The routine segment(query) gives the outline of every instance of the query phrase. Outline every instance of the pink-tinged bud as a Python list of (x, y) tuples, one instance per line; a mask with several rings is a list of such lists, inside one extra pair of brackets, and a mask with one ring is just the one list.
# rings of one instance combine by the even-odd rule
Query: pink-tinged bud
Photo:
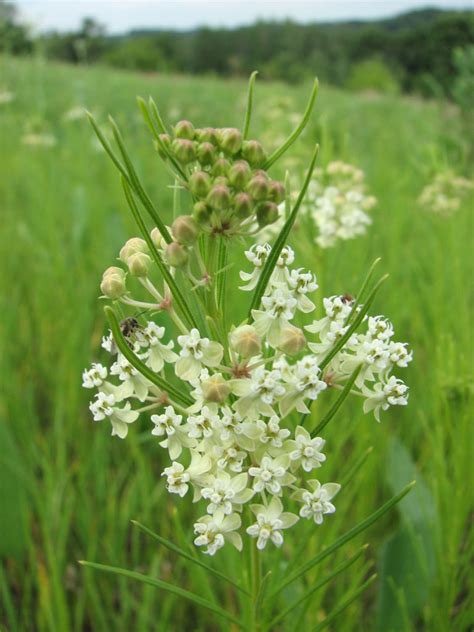
[(287, 355), (295, 355), (301, 352), (306, 347), (306, 340), (303, 331), (299, 328), (289, 324), (281, 329), (279, 346), (277, 347)]
[(194, 143), (191, 140), (178, 138), (173, 141), (171, 145), (171, 149), (178, 161), (184, 164), (187, 164), (195, 160), (196, 156), (196, 152)]
[(242, 146), (242, 134), (238, 129), (234, 128), (229, 128), (221, 131), (220, 136), (219, 134), (220, 145), (223, 151), (228, 154), (233, 155), (237, 154), (240, 150)]
[(205, 197), (208, 193), (210, 189), (211, 185), (211, 179), (208, 173), (204, 171), (196, 171), (190, 176), (189, 181), (189, 188), (192, 194), (197, 197)]
[(146, 254), (139, 252), (133, 254), (129, 257), (127, 262), (129, 270), (131, 275), (138, 277), (144, 277), (148, 276), (149, 270), (151, 266), (152, 262), (151, 258)]
[(250, 167), (246, 161), (237, 161), (230, 168), (228, 173), (228, 177), (230, 184), (234, 187), (238, 189), (243, 189), (247, 183), (251, 175), (251, 171)]
[(198, 225), (203, 226), (207, 225), (211, 214), (211, 210), (204, 201), (200, 201), (195, 203), (193, 207), (193, 216)]
[(265, 152), (262, 146), (259, 142), (254, 140), (244, 141), (242, 145), (242, 154), (245, 159), (251, 166), (257, 168), (261, 166), (265, 163), (267, 157)]
[(246, 188), (247, 192), (251, 195), (253, 199), (259, 201), (267, 199), (268, 195), (268, 190), (269, 184), (266, 178), (262, 175), (256, 175), (249, 181)]
[(102, 294), (108, 298), (114, 300), (119, 298), (126, 293), (125, 273), (121, 268), (115, 267), (109, 267), (104, 273), (100, 287)]
[(284, 201), (285, 197), (285, 188), (283, 184), (278, 181), (274, 180), (269, 183), (269, 199), (277, 204), (279, 204)]
[(186, 250), (183, 246), (176, 242), (172, 242), (172, 243), (166, 245), (165, 254), (166, 259), (170, 266), (177, 268), (184, 266), (188, 260), (188, 254)]
[(191, 215), (184, 215), (176, 218), (173, 223), (171, 228), (174, 238), (181, 244), (187, 246), (194, 244), (200, 233), (199, 227)]
[(227, 176), (230, 168), (230, 164), (228, 160), (224, 158), (219, 158), (214, 164), (211, 171), (214, 176)]
[(221, 375), (216, 374), (201, 383), (202, 392), (204, 400), (208, 402), (221, 403), (225, 401), (231, 392), (231, 388)]
[(244, 358), (248, 358), (257, 355), (261, 352), (261, 340), (254, 326), (250, 325), (243, 325), (236, 328), (229, 333), (229, 339), (230, 345), (233, 350)]
[(133, 254), (139, 252), (144, 253), (148, 253), (149, 249), (147, 243), (143, 239), (139, 238), (130, 238), (124, 245), (120, 251), (119, 256), (120, 260), (127, 263), (129, 257)]
[(234, 206), (236, 214), (240, 219), (244, 219), (248, 217), (252, 214), (254, 208), (254, 204), (251, 196), (247, 193), (241, 192), (236, 195), (234, 199)]
[(229, 190), (227, 186), (220, 184), (213, 186), (207, 198), (207, 202), (212, 209), (220, 211), (227, 209), (231, 203), (231, 195)]
[(199, 142), (204, 143), (210, 143), (213, 145), (218, 145), (217, 132), (214, 128), (207, 127), (209, 128), (204, 128), (196, 130), (196, 137)]
[[(169, 149), (171, 142), (171, 137), (167, 134), (160, 134), (159, 137), (161, 143), (156, 142), (155, 146), (158, 152), (162, 158), (166, 157), (166, 153), (164, 149)], [(162, 146), (164, 146), (164, 147), (162, 150)]]
[(274, 223), (278, 219), (279, 213), (277, 205), (275, 203), (267, 201), (262, 203), (258, 205), (256, 214), (258, 223), (261, 228), (267, 225)]
[(174, 132), (176, 137), (182, 139), (193, 140), (195, 136), (195, 131), (194, 127), (192, 123), (186, 120), (183, 120), (178, 122), (174, 128)]
[(197, 156), (200, 163), (205, 166), (213, 164), (216, 158), (217, 154), (215, 146), (209, 142), (204, 142), (199, 144), (197, 150)]

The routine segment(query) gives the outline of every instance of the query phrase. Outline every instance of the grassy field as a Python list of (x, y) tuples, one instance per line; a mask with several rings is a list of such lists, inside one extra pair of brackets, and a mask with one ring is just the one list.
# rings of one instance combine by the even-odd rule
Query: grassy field
[[(3, 88), (15, 92), (15, 100), (0, 106), (1, 170), (0, 195), (1, 307), (0, 330), (0, 628), (11, 631), (123, 630), (202, 631), (226, 629), (217, 619), (155, 589), (78, 567), (77, 559), (92, 560), (148, 572), (218, 599), (230, 607), (235, 596), (203, 573), (189, 572), (182, 562), (131, 527), (133, 518), (185, 545), (191, 539), (193, 507), (167, 495), (160, 473), (163, 464), (148, 427), (134, 428), (125, 442), (110, 438), (108, 425), (93, 424), (88, 411), (88, 393), (81, 389), (81, 371), (97, 356), (104, 323), (98, 285), (102, 271), (112, 263), (125, 239), (138, 233), (124, 203), (118, 178), (84, 118), (68, 121), (64, 114), (76, 106), (87, 106), (104, 125), (109, 112), (118, 120), (146, 187), (164, 216), (171, 217), (171, 181), (154, 152), (134, 97), (153, 95), (169, 123), (187, 117), (197, 125), (240, 126), (243, 117), (246, 85), (240, 81), (135, 75), (95, 68), (74, 68), (30, 60), (1, 59)], [(415, 200), (432, 175), (448, 166), (460, 173), (469, 174), (470, 141), (458, 112), (448, 105), (411, 99), (342, 93), (322, 85), (316, 111), (303, 137), (289, 153), (304, 165), (315, 141), (321, 142), (320, 165), (339, 158), (364, 168), (369, 187), (379, 201), (368, 236), (319, 252), (298, 248), (299, 264), (315, 268), (324, 296), (356, 291), (372, 260), (381, 255), (380, 270), (391, 275), (377, 299), (375, 311), (392, 319), (399, 339), (411, 342), (415, 360), (404, 377), (411, 387), (409, 407), (388, 412), (380, 425), (355, 402), (349, 402), (325, 433), (332, 456), (326, 465), (328, 480), (341, 480), (370, 446), (371, 454), (340, 495), (335, 516), (318, 529), (302, 528), (280, 555), (313, 554), (369, 514), (414, 477), (419, 484), (394, 512), (349, 545), (342, 556), (307, 576), (308, 585), (364, 542), (371, 542), (364, 560), (345, 577), (317, 592), (308, 611), (299, 611), (279, 630), (312, 629), (340, 598), (377, 568), (379, 577), (362, 599), (353, 603), (332, 629), (343, 632), (365, 629), (380, 631), (468, 631), (472, 579), (469, 575), (472, 509), (472, 343), (470, 335), (472, 264), (472, 198), (451, 218), (441, 218), (419, 210)], [(303, 110), (310, 86), (258, 85), (252, 135), (270, 146), (291, 129), (292, 114)], [(22, 144), (22, 136), (33, 127), (52, 133), (57, 141), (53, 148)], [(226, 551), (213, 565), (226, 564), (232, 573), (238, 573), (238, 556)]]

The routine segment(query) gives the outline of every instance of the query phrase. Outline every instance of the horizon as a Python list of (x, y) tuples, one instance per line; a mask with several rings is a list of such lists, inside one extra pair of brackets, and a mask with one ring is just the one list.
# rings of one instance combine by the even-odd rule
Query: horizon
[(203, 27), (232, 29), (251, 25), (258, 21), (279, 21), (290, 20), (301, 24), (318, 23), (332, 23), (358, 21), (374, 21), (393, 18), (409, 12), (426, 9), (473, 11), (473, 3), (460, 0), (435, 0), (428, 2), (421, 0), (365, 0), (335, 1), (330, 6), (323, 0), (310, 1), (298, 0), (289, 7), (286, 2), (274, 2), (266, 0), (245, 0), (237, 2), (233, 0), (224, 4), (213, 0), (154, 0), (103, 0), (99, 3), (86, 0), (72, 3), (55, 0), (17, 0), (14, 4), (19, 10), (20, 18), (38, 32), (56, 31), (69, 32), (77, 30), (84, 18), (91, 17), (106, 28), (108, 35), (121, 35), (133, 31), (152, 31), (163, 30), (188, 31)]

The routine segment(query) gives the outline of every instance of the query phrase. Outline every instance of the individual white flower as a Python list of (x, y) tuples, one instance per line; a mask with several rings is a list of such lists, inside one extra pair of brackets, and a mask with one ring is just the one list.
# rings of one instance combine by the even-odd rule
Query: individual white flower
[(242, 472), (243, 466), (243, 462), (247, 456), (247, 452), (241, 449), (239, 444), (234, 441), (230, 440), (213, 446), (212, 451), (215, 458), (217, 467), (221, 469), (229, 469), (230, 471), (239, 473)]
[(288, 245), (283, 247), (281, 251), (277, 260), (276, 265), (272, 274), (271, 279), (271, 285), (277, 286), (281, 284), (287, 284), (287, 266), (290, 266), (294, 262), (295, 256), (294, 250)]
[(216, 473), (202, 489), (201, 494), (203, 498), (209, 501), (207, 512), (211, 515), (220, 509), (226, 514), (230, 514), (235, 510), (239, 511), (243, 505), (251, 499), (254, 494), (253, 490), (247, 488), (248, 477), (247, 473), (241, 473), (232, 477), (225, 471), (221, 470)]
[(321, 452), (326, 441), (319, 437), (312, 438), (308, 431), (303, 426), (297, 426), (295, 433), (295, 440), (288, 441), (286, 445), (290, 459), (297, 465), (301, 465), (306, 472), (309, 472), (316, 468), (320, 467), (322, 463), (326, 460), (326, 456)]
[(118, 350), (115, 344), (112, 333), (111, 334), (110, 330), (108, 335), (103, 337), (101, 343), (101, 347), (105, 349), (107, 351), (112, 354), (117, 354)]
[(106, 379), (108, 374), (108, 369), (99, 363), (93, 363), (90, 369), (84, 371), (82, 375), (83, 382), (82, 386), (89, 389), (102, 386)]
[(328, 298), (323, 298), (323, 306), (326, 316), (321, 319), (313, 321), (313, 323), (305, 327), (306, 330), (311, 333), (319, 333), (323, 336), (328, 332), (333, 321), (337, 321), (342, 324), (345, 322), (352, 309), (353, 301), (350, 297), (338, 296), (333, 296)]
[(194, 531), (197, 536), (194, 541), (195, 546), (206, 546), (204, 553), (212, 556), (223, 546), (226, 540), (228, 541), (240, 551), (242, 550), (242, 540), (240, 535), (236, 532), (241, 526), (241, 517), (237, 514), (226, 515), (222, 510), (218, 510), (212, 516), (208, 515), (201, 517), (194, 525)]
[(167, 448), (171, 459), (176, 460), (181, 454), (183, 447), (194, 447), (196, 443), (188, 434), (187, 427), (182, 424), (182, 415), (177, 414), (172, 406), (167, 406), (164, 413), (160, 415), (152, 415), (151, 420), (155, 426), (152, 431), (152, 435), (160, 437), (167, 437), (159, 443), (162, 447)]
[(263, 367), (259, 367), (252, 372), (251, 378), (239, 379), (233, 381), (233, 391), (239, 398), (233, 405), (234, 408), (242, 418), (247, 417), (251, 420), (256, 419), (260, 416), (271, 416), (276, 415), (273, 406), (285, 393), (285, 388), (281, 380), (281, 372), (275, 369), (269, 371)]
[(392, 337), (394, 333), (393, 326), (388, 320), (381, 316), (374, 317), (368, 317), (368, 334), (371, 339), (377, 339), (386, 342)]
[(408, 346), (407, 343), (394, 342), (390, 342), (388, 351), (390, 355), (390, 361), (398, 366), (402, 368), (406, 368), (413, 358), (413, 352), (408, 350)]
[[(309, 342), (308, 345), (311, 351), (317, 355), (318, 360), (321, 359), (324, 354), (333, 348), (336, 344), (346, 333), (349, 327), (349, 325), (344, 326), (340, 321), (331, 321), (329, 328), (325, 333), (320, 333), (320, 343), (313, 343)], [(309, 327), (305, 328), (309, 331)], [(350, 340), (347, 344), (351, 344)]]
[(118, 376), (120, 380), (124, 382), (124, 390), (127, 396), (134, 394), (140, 401), (144, 401), (146, 398), (151, 384), (122, 354), (119, 354), (115, 363), (113, 363), (110, 369), (110, 374)]
[(289, 321), (293, 319), (298, 302), (289, 289), (280, 285), (273, 289), (271, 294), (262, 298), (262, 305), (265, 310), (252, 310), (252, 316), (254, 320), (254, 326), (258, 334), (263, 337), (266, 336), (268, 343), (273, 347), (279, 346), (282, 328), (287, 325)]
[(315, 304), (308, 298), (307, 294), (314, 292), (318, 287), (315, 275), (310, 272), (303, 272), (301, 268), (287, 271), (287, 278), (288, 286), (297, 300), (297, 309), (304, 313), (309, 313), (315, 309)]
[(128, 432), (128, 425), (136, 420), (140, 414), (137, 411), (131, 410), (131, 406), (128, 401), (122, 409), (116, 406), (116, 399), (114, 395), (101, 392), (96, 394), (96, 399), (90, 403), (89, 407), (93, 415), (94, 421), (100, 421), (108, 417), (112, 425), (112, 436), (117, 436), (120, 438), (125, 438)]
[(405, 385), (402, 380), (398, 379), (394, 376), (391, 376), (386, 383), (380, 382), (375, 384), (373, 391), (365, 386), (362, 387), (362, 392), (366, 399), (363, 406), (365, 414), (373, 409), (376, 420), (380, 422), (380, 410), (386, 411), (391, 406), (397, 405), (404, 406), (408, 404), (408, 386)]
[(294, 476), (287, 472), (290, 462), (288, 455), (284, 454), (272, 459), (269, 455), (263, 456), (259, 466), (253, 466), (249, 468), (248, 473), (253, 479), (253, 488), (255, 492), (261, 492), (265, 490), (274, 495), (281, 495), (282, 486), (289, 485), (295, 480)]
[(208, 406), (204, 406), (202, 409), (200, 414), (196, 415), (190, 415), (188, 418), (189, 436), (192, 438), (199, 439), (203, 437), (208, 438), (212, 436), (214, 431), (214, 427), (219, 423), (219, 419), (218, 415), (214, 414)]
[(271, 246), (267, 243), (263, 244), (254, 244), (249, 250), (244, 253), (248, 261), (254, 265), (254, 269), (251, 274), (243, 271), (240, 272), (240, 278), (247, 283), (239, 288), (240, 290), (249, 291), (255, 289), (262, 269), (271, 251)]
[(245, 530), (252, 537), (257, 538), (257, 548), (262, 551), (270, 539), (275, 546), (280, 547), (283, 543), (283, 537), (282, 530), (292, 526), (299, 520), (297, 515), (287, 512), (283, 512), (283, 507), (279, 498), (274, 496), (267, 507), (259, 504), (255, 504), (250, 507), (256, 518), (256, 522)]
[(282, 416), (286, 416), (293, 408), (306, 415), (310, 411), (303, 400), (307, 399), (314, 401), (318, 398), (319, 394), (327, 388), (327, 383), (320, 379), (321, 371), (319, 367), (315, 356), (307, 355), (296, 363), (294, 367), (283, 374), (284, 378), (288, 385), (286, 394), (280, 402), (280, 411)]
[(334, 483), (328, 483), (321, 485), (318, 480), (309, 480), (307, 483), (311, 490), (301, 489), (292, 495), (293, 498), (303, 503), (298, 515), (304, 518), (313, 519), (316, 524), (322, 524), (324, 515), (334, 513), (336, 510), (335, 506), (330, 502), (335, 495), (340, 491), (341, 485)]
[(175, 342), (171, 341), (164, 345), (161, 341), (165, 333), (165, 328), (157, 326), (154, 322), (149, 321), (146, 326), (140, 333), (142, 338), (144, 339), (149, 347), (146, 362), (147, 366), (157, 373), (161, 371), (165, 362), (172, 363), (176, 361), (178, 357), (172, 350)]
[(195, 380), (199, 376), (202, 366), (215, 367), (221, 362), (223, 354), (223, 348), (218, 342), (212, 341), (207, 338), (201, 338), (199, 331), (193, 328), (188, 335), (184, 335), (178, 336), (178, 342), (181, 347), (180, 356), (175, 365), (175, 372), (178, 377), (187, 381)]
[(186, 494), (189, 488), (190, 478), (189, 472), (185, 470), (184, 466), (178, 462), (173, 462), (172, 465), (164, 469), (162, 476), (167, 476), (167, 489), (169, 493), (178, 494), (181, 498)]

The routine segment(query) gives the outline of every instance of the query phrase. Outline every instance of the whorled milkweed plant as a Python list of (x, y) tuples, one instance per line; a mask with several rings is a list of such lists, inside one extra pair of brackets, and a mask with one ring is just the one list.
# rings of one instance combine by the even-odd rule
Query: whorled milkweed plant
[[(360, 396), (364, 412), (373, 411), (377, 420), (387, 407), (407, 404), (408, 388), (392, 371), (406, 367), (412, 356), (405, 343), (395, 342), (393, 327), (386, 318), (368, 314), (382, 279), (371, 286), (375, 266), (370, 270), (357, 296), (332, 296), (323, 299), (323, 312), (318, 313), (314, 301), (318, 286), (315, 274), (300, 267), (287, 240), (310, 181), (318, 152), (316, 147), (301, 191), (273, 244), (255, 242), (260, 229), (277, 221), (280, 203), (291, 200), (282, 183), (271, 178), (270, 168), (300, 135), (312, 112), (317, 90), (316, 82), (302, 122), (279, 150), (268, 157), (259, 142), (248, 139), (255, 74), (250, 79), (244, 129), (196, 129), (188, 120), (177, 123), (169, 133), (153, 101), (139, 103), (159, 153), (181, 187), (189, 193), (189, 213), (176, 216), (170, 228), (166, 226), (140, 182), (116, 124), (111, 123), (119, 154), (114, 152), (91, 117), (95, 131), (121, 174), (126, 199), (142, 235), (126, 242), (119, 254), (121, 265), (106, 269), (101, 284), (102, 296), (112, 302), (105, 309), (111, 329), (101, 344), (110, 356), (110, 365), (96, 363), (83, 374), (83, 387), (97, 391), (89, 407), (95, 421), (110, 420), (112, 434), (123, 439), (138, 420), (148, 424), (167, 461), (162, 474), (169, 493), (195, 502), (194, 545), (205, 554), (216, 557), (224, 546), (249, 553), (242, 557), (241, 577), (230, 577), (196, 555), (137, 523), (140, 528), (180, 556), (228, 583), (236, 595), (232, 612), (209, 599), (157, 578), (90, 562), (84, 564), (134, 578), (179, 595), (248, 630), (270, 630), (321, 587), (361, 557), (362, 549), (292, 603), (280, 603), (280, 592), (377, 520), (409, 491), (410, 485), (300, 568), (282, 562), (277, 572), (265, 572), (265, 554), (269, 547), (281, 547), (301, 521), (311, 521), (315, 529), (334, 512), (341, 485), (324, 477), (324, 462), (331, 457), (331, 446), (324, 441), (324, 430), (349, 395)], [(240, 303), (247, 302), (247, 317), (239, 323), (229, 306), (227, 280), (231, 248), (244, 250), (248, 266), (241, 272)], [(314, 422), (313, 403), (335, 389), (340, 393), (328, 412)], [(325, 626), (369, 585), (373, 576), (346, 597), (320, 625)]]

